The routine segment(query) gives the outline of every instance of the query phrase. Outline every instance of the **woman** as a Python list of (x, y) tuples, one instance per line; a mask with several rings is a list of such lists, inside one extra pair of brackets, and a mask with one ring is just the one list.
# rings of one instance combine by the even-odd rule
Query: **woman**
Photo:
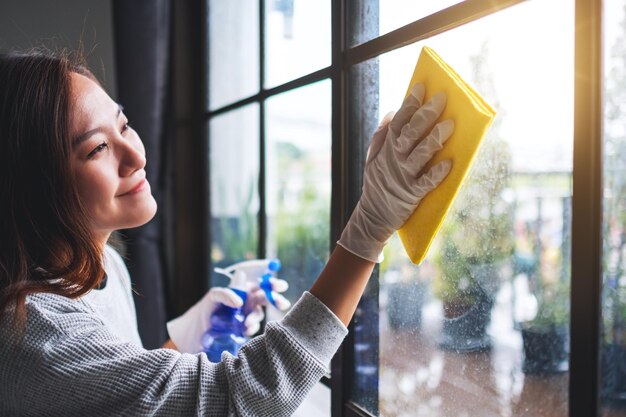
[[(76, 416), (119, 415), (233, 415), (272, 416), (291, 415), (324, 372), (347, 332), (346, 328), (386, 241), (414, 210), (422, 197), (444, 179), (451, 166), (447, 160), (422, 174), (422, 168), (454, 130), (451, 120), (434, 125), (446, 103), (442, 92), (423, 106), (424, 88), (416, 85), (396, 115), (387, 115), (373, 138), (365, 168), (363, 194), (329, 260), (310, 291), (304, 294), (282, 321), (267, 323), (264, 334), (249, 341), (235, 357), (224, 352), (221, 363), (210, 363), (198, 347), (206, 320), (219, 302), (234, 305), (242, 302), (227, 289), (213, 289), (184, 315), (167, 324), (170, 339), (162, 349), (144, 350), (137, 332), (128, 273), (119, 255), (106, 243), (114, 230), (142, 226), (154, 216), (157, 208), (143, 170), (146, 163), (143, 145), (118, 104), (107, 95), (89, 71), (63, 54), (35, 53), (0, 55), (0, 325), (0, 415), (53, 415)], [(250, 297), (246, 312), (258, 311), (258, 297)], [(250, 314), (249, 331), (258, 326), (259, 314)], [(273, 281), (277, 291), (285, 286), (279, 281)]]

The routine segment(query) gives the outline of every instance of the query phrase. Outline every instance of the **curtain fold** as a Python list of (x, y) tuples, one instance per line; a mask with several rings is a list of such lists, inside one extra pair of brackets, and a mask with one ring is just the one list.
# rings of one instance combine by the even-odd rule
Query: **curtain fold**
[(118, 101), (122, 104), (132, 126), (139, 134), (145, 146), (147, 160), (146, 173), (159, 208), (154, 219), (142, 227), (123, 231), (122, 235), (125, 242), (125, 258), (133, 283), (139, 330), (144, 346), (149, 349), (160, 347), (168, 339), (165, 327), (166, 316), (166, 278), (165, 251), (162, 237), (164, 229), (163, 222), (165, 183), (165, 156), (162, 151), (165, 147), (165, 112), (168, 95), (170, 23), (170, 9), (169, 0), (136, 0), (132, 1), (112, 0)]

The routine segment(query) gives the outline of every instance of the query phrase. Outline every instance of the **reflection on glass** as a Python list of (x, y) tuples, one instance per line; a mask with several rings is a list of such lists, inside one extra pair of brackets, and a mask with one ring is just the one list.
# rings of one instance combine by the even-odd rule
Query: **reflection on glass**
[(602, 333), (601, 346), (601, 394), (604, 417), (626, 416), (626, 237), (626, 131), (625, 127), (626, 113), (626, 35), (626, 2), (622, 0), (609, 0), (604, 3), (604, 64), (605, 109), (604, 118), (604, 218), (603, 276), (604, 280)]
[(208, 38), (209, 96), (209, 109), (216, 109), (258, 92), (259, 88), (259, 9), (257, 0), (208, 0)]
[[(324, 81), (267, 99), (266, 107), (266, 181), (268, 238), (267, 245), (267, 255), (281, 259), (282, 267), (279, 276), (289, 282), (289, 288), (284, 295), (293, 303), (300, 297), (303, 291), (308, 290), (321, 271), (329, 256), (329, 241), (331, 178), (331, 118), (330, 81)], [(268, 309), (268, 314), (275, 313), (275, 309)]]
[[(259, 106), (255, 104), (212, 118), (210, 124), (210, 153), (209, 157), (210, 177), (210, 187), (211, 221), (210, 225), (211, 241), (211, 260), (214, 267), (224, 267), (236, 262), (257, 257), (259, 196), (258, 191), (259, 165)], [(229, 284), (228, 279), (212, 271), (211, 282), (213, 286), (225, 286)]]
[(358, 33), (358, 36), (351, 37), (348, 42), (350, 47), (370, 40), (379, 35), (383, 35), (408, 24), (460, 2), (462, 0), (434, 0), (426, 1), (404, 0), (359, 0), (348, 2), (349, 11), (349, 15), (354, 16), (350, 24), (359, 25), (367, 21), (367, 31), (362, 28), (356, 28), (352, 32)]
[[(568, 416), (569, 308), (572, 144), (573, 140), (573, 1), (561, 0), (550, 2), (526, 2), (433, 38), (379, 57), (381, 116), (401, 103), (421, 46), (432, 47), (497, 109), (498, 115), (457, 198), (423, 265), (412, 266), (396, 236), (385, 249), (385, 259), (380, 269), (380, 353), (378, 395), (380, 416), (446, 416), (469, 415), (492, 416)], [(368, 398), (352, 398), (360, 405), (367, 404)], [(523, 30), (530, 25), (534, 28), (531, 32)]]
[(275, 86), (323, 68), (329, 66), (331, 61), (331, 2), (327, 0), (312, 1), (308, 0), (267, 0), (266, 5), (266, 78), (263, 85), (267, 88)]

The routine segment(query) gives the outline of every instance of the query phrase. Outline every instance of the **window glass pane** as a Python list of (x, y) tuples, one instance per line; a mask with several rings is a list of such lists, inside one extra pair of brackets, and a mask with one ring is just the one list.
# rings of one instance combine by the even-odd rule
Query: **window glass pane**
[(208, 0), (208, 32), (209, 108), (216, 109), (258, 92), (260, 75), (259, 62), (259, 9), (257, 0)]
[(404, 0), (357, 0), (348, 3), (349, 11), (349, 15), (354, 17), (349, 24), (363, 27), (367, 26), (367, 30), (360, 29), (350, 31), (359, 34), (352, 37), (347, 41), (350, 47), (370, 40), (379, 35), (383, 35), (408, 24), (455, 4), (461, 2), (461, 0), (432, 0), (426, 1)]
[(314, 1), (306, 0), (267, 0), (266, 5), (266, 69), (264, 86), (268, 88), (278, 85), (328, 66), (331, 62), (331, 2), (327, 0)]
[(604, 117), (604, 230), (603, 273), (604, 282), (603, 303), (603, 332), (601, 342), (601, 395), (604, 417), (626, 416), (626, 322), (626, 130), (626, 0), (608, 0), (604, 3), (604, 86), (605, 90)]
[[(292, 303), (298, 299), (304, 290), (308, 290), (323, 268), (329, 256), (329, 241), (331, 178), (331, 118), (330, 81), (326, 80), (318, 83), (269, 98), (266, 105), (266, 163), (267, 223), (268, 227), (267, 248), (268, 256), (277, 257), (281, 260), (282, 268), (278, 275), (289, 282), (289, 288), (285, 294)], [(276, 309), (268, 308), (268, 315), (276, 313)]]
[[(255, 104), (212, 118), (210, 122), (210, 154), (209, 159), (211, 222), (210, 226), (211, 240), (211, 259), (213, 267), (224, 267), (236, 262), (257, 257), (259, 196), (258, 191), (259, 167), (259, 106)], [(227, 278), (212, 271), (212, 285), (228, 286), (229, 282)]]
[[(378, 375), (379, 412), (385, 416), (523, 416), (568, 416), (569, 308), (572, 144), (573, 128), (574, 1), (566, 0), (547, 2), (526, 2), (415, 45), (379, 57), (380, 84), (380, 116), (400, 105), (422, 45), (432, 47), (497, 109), (498, 115), (458, 196), (425, 261), (418, 267), (411, 264), (396, 236), (385, 249), (385, 260), (380, 267), (380, 353)], [(357, 403), (367, 405), (367, 396), (354, 398)]]

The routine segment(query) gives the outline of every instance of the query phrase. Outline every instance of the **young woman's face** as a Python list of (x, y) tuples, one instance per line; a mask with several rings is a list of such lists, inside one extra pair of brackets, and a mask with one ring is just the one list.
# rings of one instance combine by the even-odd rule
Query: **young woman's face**
[(145, 224), (155, 215), (157, 206), (151, 192), (144, 168), (146, 164), (145, 150), (137, 133), (128, 126), (128, 122), (119, 105), (111, 99), (101, 87), (89, 78), (72, 72), (71, 79), (70, 129), (72, 144), (73, 170), (78, 182), (78, 188), (81, 200), (87, 209), (92, 221), (93, 229), (97, 236), (106, 240), (113, 230), (136, 227)]

